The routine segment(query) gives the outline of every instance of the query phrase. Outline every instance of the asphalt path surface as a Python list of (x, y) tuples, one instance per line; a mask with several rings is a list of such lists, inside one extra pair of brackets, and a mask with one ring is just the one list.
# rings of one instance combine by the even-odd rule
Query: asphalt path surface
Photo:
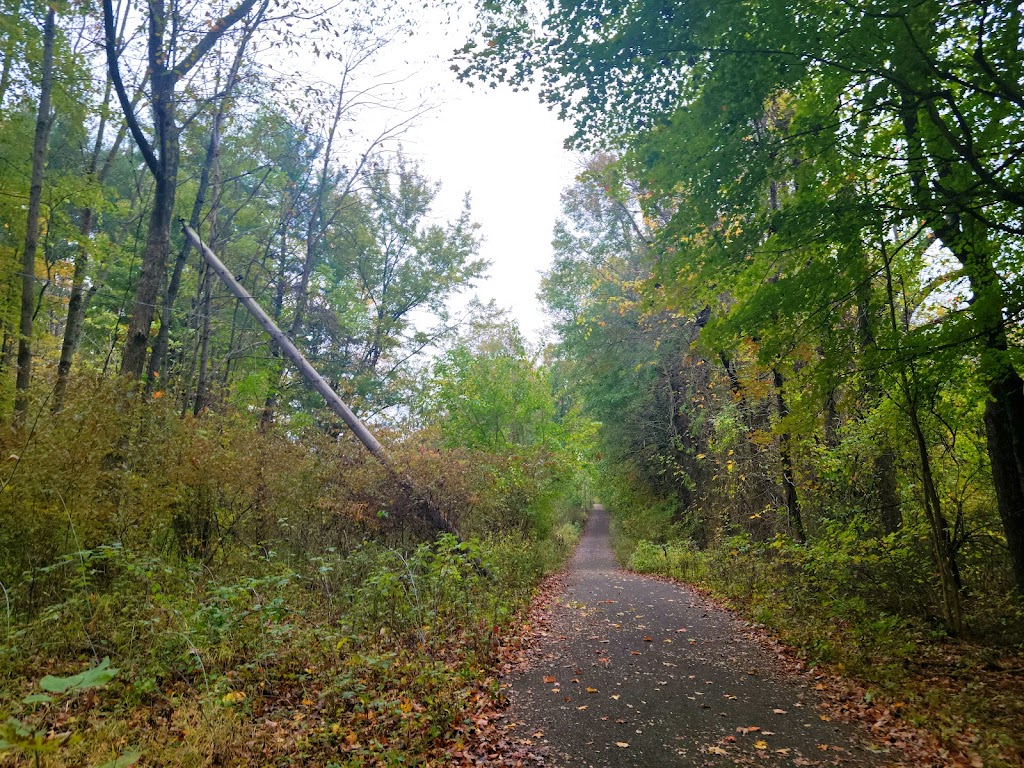
[(882, 766), (889, 762), (854, 725), (837, 723), (821, 710), (811, 682), (785, 669), (777, 654), (756, 639), (748, 625), (686, 587), (620, 570), (609, 546), (608, 513), (597, 506), (570, 566), (567, 589), (552, 611), (548, 635), (540, 640), (527, 670), (516, 674), (509, 683), (515, 737), (543, 756), (547, 766), (562, 768), (759, 765), (764, 766)]

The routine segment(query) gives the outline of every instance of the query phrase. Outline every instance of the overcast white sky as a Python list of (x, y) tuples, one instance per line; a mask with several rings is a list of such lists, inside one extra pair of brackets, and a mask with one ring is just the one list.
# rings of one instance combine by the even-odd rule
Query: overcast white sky
[(569, 130), (530, 93), (468, 85), (456, 81), (448, 56), (464, 42), (472, 11), (469, 7), (454, 11), (461, 15), (450, 24), (426, 17), (416, 25), (417, 33), (384, 54), (384, 60), (414, 73), (402, 86), (412, 103), (429, 90), (431, 101), (438, 106), (401, 139), (406, 154), (420, 160), (427, 176), (443, 183), (436, 213), (449, 218), (459, 215), (464, 193), (471, 192), (473, 218), (479, 223), (484, 241), (480, 255), (491, 262), (488, 279), (475, 291), (484, 300), (493, 299), (501, 306), (509, 308), (525, 333), (535, 340), (546, 322), (536, 299), (541, 271), (550, 266), (552, 229), (559, 212), (560, 191), (575, 178), (577, 158), (562, 147)]

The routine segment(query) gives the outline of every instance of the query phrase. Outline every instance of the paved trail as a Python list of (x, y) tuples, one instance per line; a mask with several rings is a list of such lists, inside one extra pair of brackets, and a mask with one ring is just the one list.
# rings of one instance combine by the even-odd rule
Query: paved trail
[(551, 631), (528, 668), (511, 681), (511, 713), (520, 739), (529, 739), (542, 750), (549, 767), (639, 767), (755, 765), (768, 766), (885, 766), (885, 757), (864, 749), (867, 742), (852, 727), (825, 720), (807, 682), (783, 671), (776, 657), (747, 636), (750, 628), (686, 588), (619, 570), (608, 544), (608, 513), (597, 507), (570, 567), (568, 589), (553, 612)]

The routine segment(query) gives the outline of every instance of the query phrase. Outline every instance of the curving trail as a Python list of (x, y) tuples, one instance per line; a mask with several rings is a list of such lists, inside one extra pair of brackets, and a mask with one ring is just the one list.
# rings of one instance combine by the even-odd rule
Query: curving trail
[(854, 726), (832, 722), (818, 708), (815, 693), (804, 679), (785, 672), (775, 656), (751, 638), (747, 625), (685, 587), (619, 570), (608, 543), (608, 513), (596, 506), (570, 568), (567, 589), (552, 612), (551, 627), (527, 669), (509, 680), (515, 738), (544, 755), (547, 765), (568, 768), (758, 765), (763, 766), (883, 766), (888, 762)]

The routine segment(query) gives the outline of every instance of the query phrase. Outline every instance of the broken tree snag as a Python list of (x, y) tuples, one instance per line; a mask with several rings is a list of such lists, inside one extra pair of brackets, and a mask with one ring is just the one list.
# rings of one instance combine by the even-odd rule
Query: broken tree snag
[(281, 330), (217, 257), (202, 241), (196, 232), (182, 220), (182, 228), (186, 237), (201, 255), (209, 266), (240, 302), (276, 342), (284, 355), (296, 366), (303, 377), (325, 400), (333, 412), (339, 416), (368, 450), (376, 457), (402, 489), (415, 500), (418, 513), (423, 519), (439, 531), (449, 533), (462, 540), (457, 530), (436, 505), (416, 490), (410, 479), (396, 468), (382, 445)]

